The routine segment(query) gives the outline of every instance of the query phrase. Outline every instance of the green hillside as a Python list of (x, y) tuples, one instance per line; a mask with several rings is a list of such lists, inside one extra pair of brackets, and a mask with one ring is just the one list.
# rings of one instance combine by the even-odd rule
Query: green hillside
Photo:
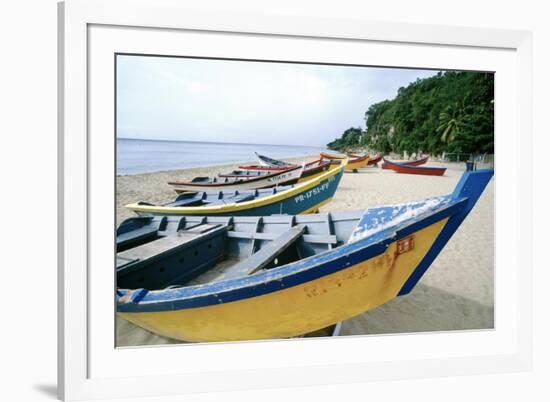
[(330, 148), (341, 151), (352, 148), (364, 147), (383, 152), (398, 152), (439, 154), (443, 152), (452, 153), (494, 153), (494, 75), (490, 73), (458, 72), (440, 72), (436, 76), (417, 80), (406, 87), (401, 87), (393, 100), (387, 100), (371, 105), (365, 114), (366, 130), (351, 128), (345, 131), (341, 137), (326, 145)]

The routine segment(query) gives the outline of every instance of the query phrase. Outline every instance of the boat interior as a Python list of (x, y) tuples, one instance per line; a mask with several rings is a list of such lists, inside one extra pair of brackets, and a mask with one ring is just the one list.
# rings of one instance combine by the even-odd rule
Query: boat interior
[(251, 275), (309, 257), (339, 246), (347, 242), (362, 216), (362, 211), (293, 216), (289, 215), (275, 215), (264, 217), (172, 217), (163, 216), (130, 218), (122, 223), (117, 230), (117, 287), (121, 289), (146, 289), (151, 290), (168, 289), (214, 282)]

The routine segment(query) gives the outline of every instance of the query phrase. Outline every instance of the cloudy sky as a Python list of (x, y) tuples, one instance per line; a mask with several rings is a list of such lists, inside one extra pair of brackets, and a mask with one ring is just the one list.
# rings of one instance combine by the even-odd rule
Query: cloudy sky
[(398, 88), (418, 79), (434, 75), (437, 71), (423, 70), (337, 66), (177, 58), (130, 56), (117, 56), (117, 134), (119, 138), (128, 138), (295, 145), (323, 145), (341, 135), (348, 127), (365, 127), (364, 114), (371, 104), (396, 97)]

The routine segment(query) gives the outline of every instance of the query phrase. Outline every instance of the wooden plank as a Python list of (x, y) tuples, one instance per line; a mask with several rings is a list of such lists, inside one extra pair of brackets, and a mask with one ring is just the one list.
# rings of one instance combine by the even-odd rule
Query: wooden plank
[(273, 240), (280, 236), (282, 233), (269, 232), (265, 233), (249, 232), (230, 231), (226, 234), (231, 238), (249, 239), (266, 240)]
[(231, 278), (249, 275), (263, 268), (299, 238), (305, 231), (306, 227), (302, 225), (298, 225), (289, 229), (287, 232), (280, 233), (278, 237), (268, 244), (263, 246), (260, 250), (250, 257), (231, 268), (231, 271), (226, 274), (225, 278)]
[[(191, 230), (184, 231), (180, 231), (175, 235), (163, 237), (153, 241), (128, 250), (117, 253), (117, 262), (127, 260), (142, 261), (166, 252), (178, 247), (181, 247), (191, 242), (199, 241), (201, 238), (206, 237), (219, 232), (227, 230), (227, 227), (222, 225), (202, 225)], [(199, 229), (203, 226), (203, 230)]]
[(118, 246), (124, 246), (127, 242), (137, 241), (153, 237), (157, 234), (159, 227), (155, 225), (148, 225), (138, 229), (132, 230), (128, 232), (117, 235), (116, 240)]
[(217, 227), (222, 226), (219, 224), (198, 224), (198, 225), (190, 227), (186, 229), (180, 231), (178, 232), (182, 235), (191, 234), (199, 234), (207, 232)]
[[(331, 228), (331, 220), (332, 218), (330, 213), (331, 212), (327, 213), (327, 220), (326, 218), (327, 229), (328, 235), (330, 235), (332, 231)], [(328, 247), (329, 250), (332, 249), (332, 243), (330, 243), (329, 242)]]
[(319, 235), (304, 235), (303, 238), (304, 242), (312, 243), (327, 244), (332, 245), (337, 243), (337, 239), (336, 235), (327, 235), (321, 234)]
[[(280, 236), (282, 232), (276, 232), (258, 233), (250, 232), (228, 231), (227, 235), (231, 238), (251, 239), (262, 240), (274, 240)], [(304, 242), (326, 244), (337, 244), (337, 239), (336, 235), (331, 235), (317, 234), (313, 235), (309, 234), (304, 234), (303, 237)]]
[[(255, 224), (255, 229), (254, 227), (253, 233), (258, 233), (263, 222), (263, 218), (259, 216)], [(250, 255), (253, 255), (256, 250), (256, 241), (257, 237), (252, 237), (251, 240)]]
[(127, 257), (117, 255), (117, 261), (116, 259), (117, 267), (118, 268), (120, 268), (124, 266), (134, 262), (137, 261), (135, 258), (125, 258)]

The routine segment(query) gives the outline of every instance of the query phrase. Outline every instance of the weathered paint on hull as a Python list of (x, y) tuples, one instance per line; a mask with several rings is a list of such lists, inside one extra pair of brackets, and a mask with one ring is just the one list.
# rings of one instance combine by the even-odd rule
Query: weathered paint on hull
[(385, 252), (331, 274), (278, 291), (231, 302), (173, 311), (129, 313), (117, 313), (123, 318), (155, 333), (172, 338), (187, 341), (227, 341), (282, 338), (294, 336), (313, 331), (350, 318), (385, 303), (398, 295), (400, 290), (427, 253), (449, 218), (445, 218), (413, 233), (415, 246), (410, 250), (397, 255), (397, 241), (392, 242)]

